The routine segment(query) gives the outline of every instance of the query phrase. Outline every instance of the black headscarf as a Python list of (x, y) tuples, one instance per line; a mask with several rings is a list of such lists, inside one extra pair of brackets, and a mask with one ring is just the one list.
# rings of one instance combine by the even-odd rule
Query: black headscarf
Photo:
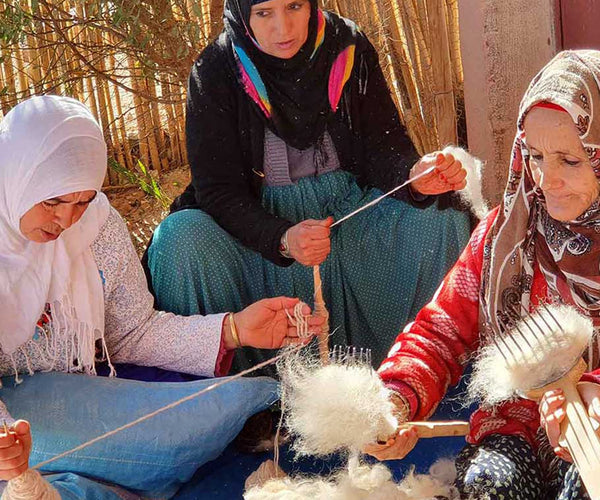
[[(309, 0), (311, 9), (308, 38), (298, 53), (289, 59), (281, 59), (265, 53), (257, 46), (249, 23), (251, 6), (267, 0), (226, 0), (224, 14), (225, 31), (231, 43), (231, 56), (235, 61), (235, 66), (238, 70), (238, 81), (256, 105), (256, 109), (260, 114), (266, 126), (290, 145), (298, 149), (305, 149), (315, 144), (325, 131), (329, 119), (337, 109), (333, 109), (329, 95), (330, 91), (329, 86), (330, 74), (338, 58), (347, 48), (355, 46), (358, 30), (355, 24), (329, 12), (318, 11), (318, 0)], [(246, 54), (257, 72), (266, 92), (270, 106), (270, 114), (252, 97), (242, 74), (249, 65), (241, 62), (239, 48)], [(315, 52), (320, 14), (325, 22), (325, 37)], [(352, 49), (352, 63), (354, 53)]]

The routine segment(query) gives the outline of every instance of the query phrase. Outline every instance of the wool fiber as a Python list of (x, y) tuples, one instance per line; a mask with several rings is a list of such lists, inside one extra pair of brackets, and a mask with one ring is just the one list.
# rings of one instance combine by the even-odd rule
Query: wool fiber
[[(530, 317), (522, 320), (516, 325), (523, 335), (514, 328), (501, 335), (505, 342), (491, 343), (482, 349), (475, 363), (473, 374), (468, 390), (470, 399), (479, 401), (485, 406), (491, 406), (525, 395), (528, 391), (542, 387), (562, 377), (572, 368), (582, 355), (593, 336), (593, 325), (591, 319), (584, 316), (572, 307), (563, 305), (549, 305), (552, 316), (541, 307)], [(538, 325), (543, 326), (544, 336), (541, 335)], [(553, 318), (560, 322), (560, 327)], [(532, 332), (536, 332), (537, 338)]]
[(329, 479), (317, 478), (279, 478), (270, 480), (261, 487), (255, 487), (247, 491), (244, 496), (244, 500), (434, 500), (438, 497), (444, 497), (450, 500), (458, 500), (459, 496), (457, 491), (447, 479), (456, 477), (456, 471), (452, 460), (437, 461), (430, 470), (430, 474), (415, 474), (411, 471), (399, 485), (393, 481), (391, 472), (382, 464), (369, 465), (361, 462), (355, 453), (349, 460), (347, 469)]
[(460, 161), (467, 172), (467, 183), (466, 187), (458, 192), (461, 200), (469, 206), (477, 218), (481, 220), (488, 214), (489, 208), (482, 194), (482, 180), (483, 162), (464, 149), (456, 146), (448, 146), (442, 151), (446, 154), (452, 154), (454, 158)]
[(33, 469), (29, 469), (17, 477), (7, 482), (0, 500), (60, 500), (60, 495), (56, 489), (42, 477), (38, 471)]
[(286, 415), (286, 427), (296, 439), (293, 446), (296, 452), (301, 455), (326, 456), (338, 451), (359, 451), (367, 444), (380, 440), (386, 440), (396, 432), (398, 422), (393, 413), (394, 406), (390, 399), (390, 392), (373, 369), (362, 363), (333, 363), (323, 366), (305, 355), (292, 356), (286, 358), (278, 367), (284, 391), (284, 407)]

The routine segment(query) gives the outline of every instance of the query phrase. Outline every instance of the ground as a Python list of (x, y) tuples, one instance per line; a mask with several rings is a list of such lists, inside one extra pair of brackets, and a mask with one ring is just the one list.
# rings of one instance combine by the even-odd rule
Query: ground
[[(142, 254), (154, 229), (168, 213), (168, 206), (164, 207), (158, 199), (144, 193), (139, 187), (112, 187), (105, 190), (107, 197), (127, 223), (138, 254)], [(159, 184), (166, 195), (172, 200), (183, 191), (190, 181), (189, 167), (184, 167), (167, 172), (160, 177)]]

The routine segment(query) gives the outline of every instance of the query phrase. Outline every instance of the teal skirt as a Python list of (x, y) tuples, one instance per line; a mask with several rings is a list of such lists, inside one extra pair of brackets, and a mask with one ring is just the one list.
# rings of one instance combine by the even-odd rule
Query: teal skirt
[[(324, 296), (330, 315), (330, 345), (349, 345), (371, 349), (373, 362), (376, 366), (382, 361), (398, 333), (431, 298), (443, 277), (456, 260), (469, 239), (470, 227), (468, 214), (451, 208), (440, 210), (436, 204), (426, 209), (419, 209), (398, 200), (388, 198), (333, 228), (331, 235), (331, 254), (321, 266)], [(238, 242), (203, 211), (190, 209), (170, 214), (156, 230), (148, 254), (148, 262), (159, 309), (185, 315), (237, 311), (262, 298), (282, 295), (299, 298), (312, 306), (314, 294), (312, 268), (295, 263), (289, 267), (279, 267)], [(351, 173), (336, 171), (317, 177), (307, 177), (292, 185), (263, 188), (262, 205), (271, 213), (296, 223), (309, 219), (324, 219), (331, 214), (336, 220), (383, 194), (377, 189), (359, 187)], [(273, 356), (273, 352), (244, 348), (235, 355), (234, 370), (239, 371)]]

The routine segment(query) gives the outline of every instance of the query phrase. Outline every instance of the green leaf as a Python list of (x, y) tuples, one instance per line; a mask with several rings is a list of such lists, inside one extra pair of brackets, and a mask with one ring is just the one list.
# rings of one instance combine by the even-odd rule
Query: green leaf
[(142, 161), (138, 159), (137, 165), (138, 167), (144, 175), (148, 175), (147, 169)]
[(168, 196), (166, 196), (158, 182), (154, 179), (142, 161), (138, 159), (136, 166), (139, 170), (140, 173), (131, 171), (117, 162), (114, 158), (109, 158), (109, 167), (124, 177), (127, 181), (129, 183), (138, 185), (142, 191), (148, 195), (153, 197), (158, 200), (165, 209), (170, 205), (171, 201)]

